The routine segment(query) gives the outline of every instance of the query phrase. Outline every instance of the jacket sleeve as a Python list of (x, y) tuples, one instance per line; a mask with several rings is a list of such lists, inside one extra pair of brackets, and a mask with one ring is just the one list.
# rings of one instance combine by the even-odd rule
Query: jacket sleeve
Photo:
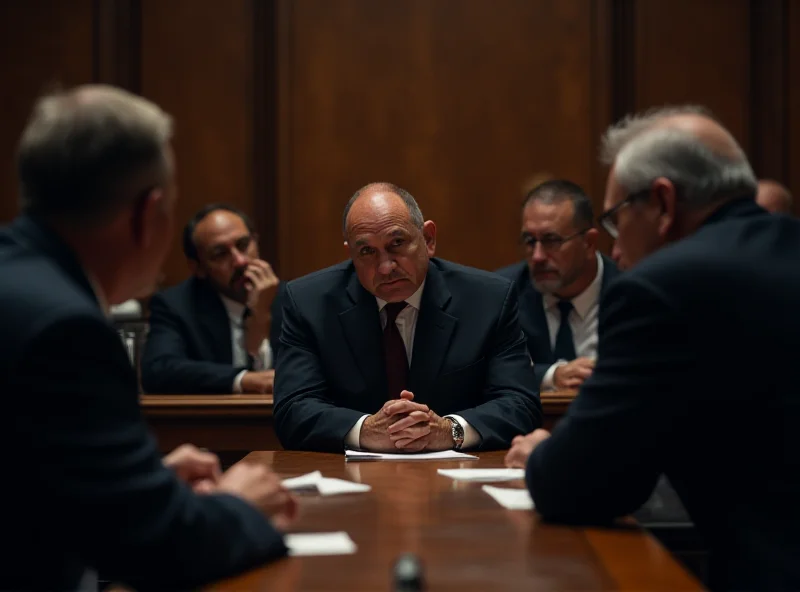
[(514, 285), (510, 284), (491, 342), (484, 396), (485, 402), (473, 408), (457, 412), (481, 435), (481, 449), (495, 449), (508, 448), (515, 436), (529, 433), (542, 425), (542, 412), (535, 375), (531, 365), (525, 337), (519, 325), (517, 294)]
[(116, 333), (99, 319), (86, 315), (52, 323), (36, 337), (22, 357), (12, 384), (21, 392), (36, 394), (20, 401), (16, 416), (18, 433), (27, 435), (26, 449), (41, 451), (41, 465), (25, 487), (41, 497), (42, 519), (57, 533), (64, 533), (64, 543), (107, 578), (139, 588), (189, 588), (222, 578), (286, 554), (281, 536), (262, 513), (239, 498), (227, 495), (197, 495), (164, 465), (140, 412), (134, 374)]
[(599, 352), (597, 367), (549, 438), (540, 444), (529, 458), (526, 478), (538, 511), (547, 519), (569, 522), (603, 522), (633, 512), (646, 501), (664, 467), (664, 448), (680, 430), (686, 395), (678, 377), (690, 375), (698, 357), (692, 346), (687, 324), (659, 291), (642, 280), (620, 276), (603, 299), (601, 307)]
[(142, 385), (145, 392), (162, 394), (179, 393), (202, 393), (223, 394), (232, 392), (235, 377), (245, 368), (222, 363), (193, 360), (188, 357), (186, 339), (182, 322), (160, 294), (151, 298), (150, 309), (149, 331), (141, 361), (141, 373)]
[(287, 449), (294, 449), (339, 452), (343, 452), (345, 436), (364, 414), (358, 411), (337, 406), (328, 397), (326, 379), (313, 337), (292, 297), (291, 288), (286, 286), (283, 313), (283, 325), (281, 337), (281, 351), (276, 365), (274, 396), (274, 416), (276, 432), (281, 443)]

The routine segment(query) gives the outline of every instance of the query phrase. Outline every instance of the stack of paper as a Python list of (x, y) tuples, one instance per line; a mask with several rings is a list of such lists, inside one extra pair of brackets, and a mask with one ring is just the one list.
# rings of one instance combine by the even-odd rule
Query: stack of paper
[(343, 532), (323, 533), (308, 533), (288, 534), (284, 536), (284, 541), (289, 551), (289, 556), (306, 556), (339, 555), (354, 554), (358, 548), (347, 533)]
[(501, 488), (487, 485), (483, 485), (482, 489), (504, 507), (511, 510), (530, 510), (534, 508), (533, 501), (527, 489), (521, 489)]
[(345, 450), (345, 457), (346, 461), (365, 461), (388, 460), (404, 461), (427, 460), (474, 460), (479, 457), (451, 450), (431, 453), (414, 453), (406, 454), (378, 453), (350, 450)]
[(345, 493), (352, 493), (367, 492), (371, 490), (371, 486), (335, 478), (327, 478), (323, 477), (320, 471), (316, 471), (295, 478), (284, 479), (282, 483), (287, 489), (295, 491), (302, 490), (315, 490), (324, 496)]
[(517, 480), (524, 479), (525, 473), (524, 469), (494, 468), (488, 468), (486, 469), (438, 469), (438, 474), (448, 477), (455, 480), (489, 482)]

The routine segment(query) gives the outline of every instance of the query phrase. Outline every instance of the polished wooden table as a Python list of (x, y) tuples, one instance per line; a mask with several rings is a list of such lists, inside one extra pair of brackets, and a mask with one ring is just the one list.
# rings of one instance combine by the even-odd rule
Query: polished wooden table
[[(402, 553), (414, 553), (423, 561), (427, 590), (465, 592), (540, 590), (697, 590), (702, 588), (651, 536), (630, 522), (613, 529), (567, 527), (544, 524), (534, 512), (505, 510), (474, 483), (455, 482), (436, 473), (438, 468), (501, 467), (504, 452), (482, 453), (478, 461), (444, 462), (422, 461), (345, 463), (343, 455), (277, 451), (249, 453), (245, 461), (270, 465), (283, 477), (295, 476), (320, 469), (324, 475), (371, 484), (372, 492), (325, 497), (314, 494), (300, 495), (300, 517), (291, 532), (320, 532), (347, 531), (359, 549), (355, 555), (286, 559), (212, 586), (214, 590), (269, 590), (273, 592), (302, 590), (337, 591), (379, 591), (392, 589), (392, 567)], [(522, 481), (494, 485), (522, 488)]]
[[(273, 395), (237, 395), (233, 394), (211, 395), (163, 395), (141, 395), (141, 406), (148, 423), (158, 439), (161, 450), (165, 453), (186, 442), (191, 442), (219, 453), (245, 454), (253, 450), (280, 450), (281, 446), (275, 434), (273, 424)], [(544, 427), (550, 429), (564, 413), (576, 395), (576, 391), (547, 391), (540, 393), (544, 416)]]

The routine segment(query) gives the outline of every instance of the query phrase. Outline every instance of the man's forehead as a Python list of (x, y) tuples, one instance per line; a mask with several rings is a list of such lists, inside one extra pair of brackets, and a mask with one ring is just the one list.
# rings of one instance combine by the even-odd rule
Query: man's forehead
[(523, 218), (526, 223), (534, 224), (538, 226), (549, 227), (559, 227), (568, 225), (572, 223), (574, 212), (574, 207), (569, 199), (555, 201), (551, 203), (546, 203), (538, 200), (530, 203), (525, 207), (523, 214)]
[(231, 212), (214, 212), (199, 222), (195, 230), (195, 240), (198, 244), (210, 247), (238, 240), (238, 239), (249, 235), (249, 230), (243, 220), (237, 215)]
[(378, 242), (400, 236), (408, 236), (409, 233), (407, 229), (399, 225), (392, 225), (384, 228), (376, 228), (372, 229), (366, 228), (358, 228), (354, 226), (351, 230), (352, 242), (357, 245), (364, 244), (371, 242)]

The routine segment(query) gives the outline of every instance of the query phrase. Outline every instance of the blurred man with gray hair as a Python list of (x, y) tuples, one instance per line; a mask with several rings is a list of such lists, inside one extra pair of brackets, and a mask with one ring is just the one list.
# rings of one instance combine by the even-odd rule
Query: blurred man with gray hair
[(88, 590), (98, 573), (106, 578), (142, 589), (188, 589), (236, 573), (287, 553), (280, 531), (295, 513), (296, 503), (275, 474), (262, 466), (238, 464), (222, 475), (217, 457), (187, 444), (162, 459), (140, 413), (136, 375), (118, 335), (107, 319), (108, 307), (152, 291), (171, 240), (176, 195), (171, 118), (153, 103), (113, 87), (90, 85), (48, 95), (38, 101), (19, 144), (18, 159), (22, 215), (0, 233), (0, 389), (5, 395), (7, 425), (0, 435), (8, 484), (0, 494), (4, 535), (13, 543), (5, 553), (1, 587), (18, 590)]
[(506, 459), (510, 466), (526, 466), (526, 478), (537, 509), (546, 519), (574, 523), (606, 522), (632, 512), (647, 500), (661, 473), (668, 477), (710, 548), (710, 584), (713, 589), (800, 589), (800, 390), (793, 368), (800, 357), (800, 315), (796, 314), (800, 293), (800, 221), (784, 216), (772, 216), (755, 204), (756, 180), (744, 153), (729, 132), (701, 108), (668, 108), (627, 118), (609, 129), (604, 140), (604, 157), (610, 168), (601, 223), (612, 236), (627, 272), (612, 283), (601, 306), (599, 356), (596, 369), (552, 435), (542, 429), (516, 439)]

